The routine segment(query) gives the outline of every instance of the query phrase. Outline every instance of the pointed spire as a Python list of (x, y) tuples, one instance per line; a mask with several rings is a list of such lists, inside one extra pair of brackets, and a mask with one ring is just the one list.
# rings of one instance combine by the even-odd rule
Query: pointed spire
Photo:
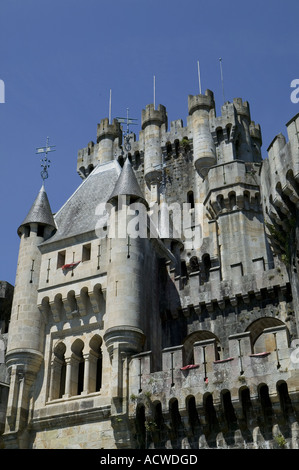
[(47, 195), (45, 189), (44, 184), (43, 184), (31, 208), (26, 217), (18, 229), (18, 234), (21, 235), (21, 230), (20, 232), (20, 228), (31, 223), (37, 223), (43, 225), (47, 225), (56, 228), (53, 216)]
[(120, 175), (117, 181), (113, 191), (107, 202), (111, 202), (117, 200), (119, 196), (126, 195), (124, 196), (129, 196), (134, 200), (140, 200), (147, 205), (147, 201), (145, 199), (143, 195), (136, 177), (131, 165), (129, 158), (127, 157), (126, 159)]

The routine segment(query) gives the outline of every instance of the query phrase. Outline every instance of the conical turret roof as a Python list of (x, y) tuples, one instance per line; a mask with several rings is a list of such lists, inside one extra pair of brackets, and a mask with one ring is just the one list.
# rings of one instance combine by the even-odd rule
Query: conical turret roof
[(27, 225), (31, 223), (37, 223), (43, 225), (47, 225), (56, 228), (53, 216), (47, 195), (45, 189), (43, 184), (33, 204), (26, 217), (18, 229), (18, 233), (20, 236), (20, 231), (21, 227)]
[(117, 200), (118, 197), (123, 195), (128, 196), (136, 200), (142, 200), (147, 206), (147, 202), (144, 197), (128, 157), (127, 157), (123, 166), (122, 171), (116, 183), (113, 192), (107, 202), (112, 202), (113, 200)]

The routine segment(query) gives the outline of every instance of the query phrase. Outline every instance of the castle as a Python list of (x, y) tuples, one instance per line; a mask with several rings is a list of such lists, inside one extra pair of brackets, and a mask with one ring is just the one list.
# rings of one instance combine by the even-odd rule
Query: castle
[(124, 132), (118, 119), (103, 119), (97, 127), (96, 143), (92, 142), (78, 152), (77, 170), (83, 181), (59, 211), (53, 216), (44, 184), (19, 228), (20, 248), (6, 354), (6, 365), (9, 376), (9, 391), (2, 439), (4, 448), (58, 449), (77, 448), (89, 449), (166, 448), (174, 449), (217, 448), (299, 448), (299, 357), (299, 285), (298, 281), (299, 225), (299, 113), (287, 123), (288, 140), (280, 133), (268, 147), (268, 158), (263, 161), (261, 153), (262, 140), (260, 126), (251, 120), (249, 104), (238, 98), (222, 106), (220, 115), (216, 116), (213, 92), (208, 90), (203, 94), (188, 97), (188, 114), (186, 127), (180, 119), (168, 124), (166, 107), (149, 104), (142, 112), (139, 139), (130, 131)]

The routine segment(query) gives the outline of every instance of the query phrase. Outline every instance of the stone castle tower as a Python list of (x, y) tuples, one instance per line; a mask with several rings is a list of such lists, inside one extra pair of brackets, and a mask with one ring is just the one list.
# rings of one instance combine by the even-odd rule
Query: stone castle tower
[(260, 126), (251, 120), (249, 104), (238, 98), (223, 105), (220, 116), (216, 116), (213, 93), (208, 89), (204, 95), (189, 96), (187, 124), (178, 119), (168, 124), (166, 107), (149, 104), (142, 112), (139, 139), (132, 133), (123, 134), (119, 121), (104, 119), (98, 124), (97, 139), (78, 152), (77, 171), (84, 181), (53, 217), (45, 188), (41, 189), (27, 216), (19, 228), (20, 249), (6, 356), (10, 384), (3, 441), (6, 448), (212, 448), (237, 447), (244, 448), (299, 447), (299, 367), (296, 352), (299, 345), (298, 225), (299, 179), (299, 114), (287, 124), (288, 141), (281, 135), (277, 136), (268, 149), (269, 158), (263, 161), (261, 153), (262, 140)]

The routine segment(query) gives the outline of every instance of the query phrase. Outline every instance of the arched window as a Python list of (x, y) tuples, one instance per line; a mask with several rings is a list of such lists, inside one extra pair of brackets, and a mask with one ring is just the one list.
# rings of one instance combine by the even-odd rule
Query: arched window
[(218, 145), (220, 145), (223, 141), (224, 140), (223, 129), (221, 128), (219, 128), (216, 130), (217, 136)]
[[(266, 349), (264, 334), (263, 336), (264, 328), (267, 328), (284, 325), (282, 321), (276, 318), (268, 317), (263, 317), (258, 319), (253, 322), (247, 327), (246, 331), (250, 331), (254, 353), (258, 353), (263, 352), (267, 349), (269, 353), (269, 343)], [(273, 340), (273, 350), (275, 349), (275, 345)]]
[(185, 338), (183, 342), (184, 350), (184, 364), (186, 365), (190, 364), (194, 364), (194, 343), (201, 341), (210, 340), (215, 340), (215, 352), (213, 360), (219, 360), (222, 352), (221, 344), (217, 336), (213, 333), (207, 330), (199, 330), (192, 333)]
[(233, 190), (232, 192), (230, 192), (228, 196), (229, 196), (229, 205), (231, 210), (235, 210), (237, 208), (236, 201), (236, 194)]
[(66, 367), (65, 354), (66, 348), (65, 344), (60, 340), (55, 346), (53, 352), (53, 356), (51, 366), (50, 389), (49, 395), (49, 399), (51, 400), (60, 398), (64, 395), (65, 391), (66, 371)]
[(76, 391), (72, 389), (72, 395), (80, 395), (84, 388), (84, 363), (83, 352), (84, 344), (82, 340), (78, 338), (74, 342), (71, 347), (72, 353), (72, 361), (71, 365), (72, 369), (72, 374), (73, 382), (77, 387)]
[(89, 392), (99, 391), (102, 386), (102, 350), (101, 352), (102, 338), (98, 335), (94, 335), (89, 343), (90, 348), (89, 359), (90, 363), (89, 372), (90, 376), (89, 377)]

